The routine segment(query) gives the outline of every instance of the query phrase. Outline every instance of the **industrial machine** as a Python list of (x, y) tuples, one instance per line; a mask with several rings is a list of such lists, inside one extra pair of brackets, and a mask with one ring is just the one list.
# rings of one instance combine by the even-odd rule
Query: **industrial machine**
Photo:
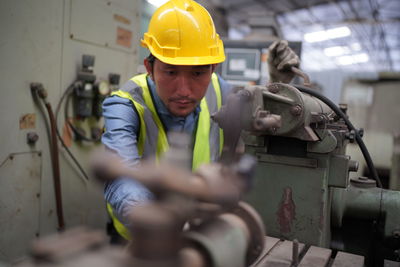
[[(258, 159), (252, 192), (245, 198), (262, 216), (268, 235), (291, 240), (296, 239), (304, 243), (323, 247), (330, 247), (366, 256), (366, 266), (383, 266), (384, 260), (399, 261), (400, 192), (383, 189), (362, 139), (362, 130), (355, 129), (345, 114), (345, 105), (340, 108), (318, 93), (304, 86), (274, 83), (266, 86), (249, 86), (238, 88), (236, 94), (230, 96), (227, 104), (214, 117), (226, 135), (227, 146), (222, 156), (222, 160), (233, 160), (232, 155), (241, 135), (245, 145), (245, 151)], [(349, 142), (358, 142), (375, 180), (362, 177), (349, 178), (349, 172), (357, 170), (358, 164), (346, 155), (346, 147)], [(292, 69), (305, 77), (305, 83), (309, 79), (296, 69)]]
[(136, 179), (151, 189), (155, 196), (154, 202), (135, 207), (130, 217), (132, 240), (125, 248), (109, 246), (103, 232), (76, 229), (65, 232), (59, 235), (37, 240), (32, 247), (32, 257), (20, 263), (17, 267), (48, 266), (91, 266), (174, 267), (223, 267), (227, 266), (238, 267), (251, 266), (256, 267), (279, 266), (308, 266), (323, 267), (327, 266), (356, 267), (363, 267), (363, 257), (354, 255), (339, 253), (334, 257), (330, 250), (306, 245), (295, 240), (291, 242), (265, 236), (264, 226), (258, 213), (249, 205), (241, 201), (242, 195), (249, 190), (256, 162), (254, 157), (247, 155), (241, 156), (237, 162), (229, 165), (217, 163), (203, 165), (192, 174), (189, 168), (188, 137), (181, 134), (169, 134), (170, 149), (157, 166), (151, 159), (135, 168), (127, 166), (114, 155), (106, 154), (96, 158), (93, 165), (96, 176), (102, 180), (107, 180), (122, 176)]
[[(133, 177), (153, 191), (155, 196), (155, 201), (135, 208), (130, 219), (132, 223), (131, 231), (134, 241), (129, 247), (131, 254), (117, 257), (115, 262), (109, 263), (113, 260), (104, 261), (105, 266), (122, 266), (123, 256), (130, 266), (154, 267), (199, 266), (228, 266), (239, 267), (251, 265), (263, 251), (265, 231), (261, 219), (251, 206), (240, 201), (241, 196), (248, 187), (256, 161), (251, 156), (245, 156), (234, 166), (228, 167), (217, 163), (201, 166), (193, 175), (188, 167), (188, 147), (189, 137), (178, 134), (169, 134), (170, 148), (157, 167), (153, 161), (145, 162), (138, 168), (128, 167), (112, 155), (108, 154), (94, 160), (94, 172), (102, 181), (122, 177)], [(32, 248), (38, 265), (50, 263), (62, 266), (63, 259), (77, 252), (76, 247), (80, 249), (97, 245), (106, 239), (100, 234), (93, 234), (78, 230), (66, 234), (57, 243), (57, 237), (40, 241)], [(20, 266), (31, 266), (36, 263), (27, 261)], [(191, 227), (188, 231), (182, 231), (185, 223)], [(84, 263), (75, 262), (76, 266), (89, 266)], [(113, 255), (107, 252), (107, 256)]]

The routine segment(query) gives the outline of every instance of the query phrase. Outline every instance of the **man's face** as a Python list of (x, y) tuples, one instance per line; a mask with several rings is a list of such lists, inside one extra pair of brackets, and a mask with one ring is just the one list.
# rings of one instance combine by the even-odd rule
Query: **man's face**
[(184, 117), (191, 113), (196, 107), (204, 96), (209, 85), (212, 73), (215, 69), (215, 65), (186, 66), (182, 65), (172, 65), (164, 63), (156, 59), (152, 69), (150, 64), (146, 59), (144, 63), (148, 72), (155, 83), (157, 92), (164, 104), (171, 113), (176, 116)]

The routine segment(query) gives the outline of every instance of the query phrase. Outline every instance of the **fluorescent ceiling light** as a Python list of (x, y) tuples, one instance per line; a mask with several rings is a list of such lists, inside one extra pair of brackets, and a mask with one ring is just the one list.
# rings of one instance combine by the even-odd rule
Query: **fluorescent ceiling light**
[(351, 49), (354, 51), (360, 51), (362, 48), (360, 44), (358, 43), (354, 43), (350, 45)]
[(330, 39), (334, 39), (348, 36), (352, 33), (348, 27), (344, 26), (344, 27), (333, 28), (331, 29), (309, 33), (304, 34), (304, 37), (305, 41), (312, 43), (313, 42), (317, 42), (324, 41)]
[(329, 57), (340, 56), (351, 53), (350, 52), (350, 49), (346, 46), (336, 46), (332, 47), (326, 48), (324, 50), (324, 54)]
[(353, 59), (358, 63), (364, 63), (369, 61), (369, 57), (368, 54), (364, 53), (359, 54), (353, 55)]
[(327, 40), (328, 38), (326, 34), (326, 31), (317, 31), (319, 32), (315, 32), (304, 34), (304, 37), (305, 41), (312, 43), (313, 42), (318, 42)]
[(349, 65), (359, 63), (364, 63), (369, 61), (369, 57), (366, 53), (363, 53), (359, 54), (345, 56), (342, 56), (338, 58), (337, 59), (337, 64), (342, 65)]
[(344, 26), (344, 27), (335, 28), (327, 30), (326, 31), (329, 39), (333, 39), (338, 38), (349, 36), (351, 33), (350, 29), (348, 27)]
[(147, 2), (156, 7), (159, 7), (169, 1), (167, 0), (146, 0)]

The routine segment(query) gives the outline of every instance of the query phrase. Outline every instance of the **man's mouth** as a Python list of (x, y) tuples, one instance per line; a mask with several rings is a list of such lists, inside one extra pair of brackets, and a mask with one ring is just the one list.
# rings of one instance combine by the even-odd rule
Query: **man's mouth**
[(186, 100), (177, 100), (176, 103), (181, 104), (188, 104), (192, 103), (192, 101)]
[(186, 105), (190, 105), (195, 103), (197, 101), (195, 101), (191, 99), (171, 99), (170, 101), (179, 105), (183, 105), (182, 106)]

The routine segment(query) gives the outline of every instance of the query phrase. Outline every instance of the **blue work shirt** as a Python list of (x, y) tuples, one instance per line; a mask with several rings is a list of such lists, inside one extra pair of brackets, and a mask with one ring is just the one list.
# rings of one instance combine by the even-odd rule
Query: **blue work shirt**
[[(118, 154), (128, 165), (133, 166), (139, 162), (141, 158), (138, 153), (137, 142), (137, 138), (140, 124), (138, 115), (135, 111), (133, 103), (128, 99), (123, 98), (116, 96), (110, 96), (103, 103), (103, 114), (105, 122), (105, 131), (102, 137), (102, 141), (106, 148)], [(145, 187), (139, 183), (129, 178), (122, 177), (118, 179), (106, 184), (104, 193), (106, 201), (110, 203), (116, 216), (125, 226), (129, 226), (127, 218), (133, 206), (147, 202), (153, 198), (152, 193)], [(150, 91), (153, 97), (155, 107), (167, 132), (171, 131), (188, 133), (191, 137), (197, 122), (201, 106), (197, 106), (194, 111), (185, 117), (178, 117), (171, 114), (167, 109), (159, 97), (156, 91), (155, 85), (151, 78), (147, 75), (147, 80)], [(219, 77), (219, 81), (222, 95), (222, 99), (227, 99), (227, 94), (231, 91), (231, 86)]]

